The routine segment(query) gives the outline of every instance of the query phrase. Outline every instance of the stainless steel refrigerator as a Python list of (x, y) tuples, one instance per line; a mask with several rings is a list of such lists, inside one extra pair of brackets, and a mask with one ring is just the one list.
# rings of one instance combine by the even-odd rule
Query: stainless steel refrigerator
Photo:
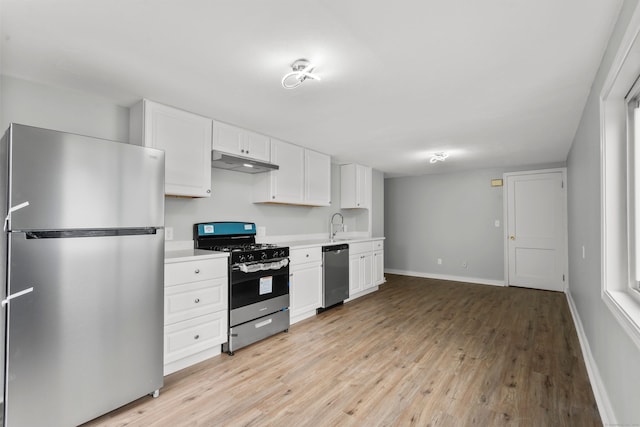
[(0, 163), (0, 186), (4, 223), (2, 235), (3, 282), (4, 378), (4, 426), (70, 426), (82, 423), (159, 389), (163, 383), (164, 152), (126, 144), (20, 125), (12, 124), (1, 142)]

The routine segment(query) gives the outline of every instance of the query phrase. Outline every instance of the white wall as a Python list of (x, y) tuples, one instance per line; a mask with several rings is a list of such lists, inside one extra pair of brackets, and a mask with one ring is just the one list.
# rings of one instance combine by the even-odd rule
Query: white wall
[[(192, 225), (197, 222), (234, 220), (255, 222), (259, 226), (266, 227), (267, 236), (280, 235), (305, 234), (329, 233), (329, 223), (332, 213), (340, 211), (343, 215), (349, 232), (353, 231), (366, 232), (367, 210), (351, 209), (340, 210), (334, 207), (317, 207), (259, 204), (252, 203), (252, 195), (253, 175), (213, 168), (212, 173), (212, 194), (210, 198), (192, 199), (166, 197), (165, 225), (174, 227), (175, 240), (192, 240)], [(332, 203), (339, 206), (340, 194), (340, 167), (332, 163)]]
[[(596, 380), (600, 379), (617, 425), (640, 425), (640, 407), (636, 399), (640, 382), (640, 350), (617, 322), (601, 298), (601, 276), (600, 153), (600, 121), (599, 96), (605, 79), (634, 9), (638, 4), (638, 0), (626, 0), (624, 4), (598, 73), (595, 79), (567, 160), (569, 189), (568, 194), (569, 252), (569, 291), (578, 313), (595, 367)], [(585, 246), (586, 258), (582, 260), (582, 246)]]
[[(253, 177), (249, 174), (212, 169), (212, 197), (202, 199), (166, 197), (165, 225), (174, 228), (174, 240), (192, 240), (192, 223), (207, 221), (230, 220), (252, 221), (267, 228), (267, 235), (283, 235), (329, 233), (329, 222), (332, 212), (341, 211), (350, 232), (367, 232), (368, 226), (368, 211), (360, 209), (339, 210), (340, 190), (340, 173), (338, 165), (332, 165), (332, 195), (333, 207), (313, 207), (252, 204), (251, 199)], [(44, 85), (2, 75), (0, 83), (2, 90), (0, 110), (0, 128), (3, 132), (11, 122), (127, 142), (129, 122), (129, 107), (115, 105), (109, 100), (86, 93)], [(383, 182), (381, 173), (374, 170), (374, 192), (376, 199), (373, 215), (376, 233), (381, 233), (383, 221), (382, 203), (383, 197)]]
[(85, 135), (124, 142), (128, 142), (129, 111), (127, 107), (119, 106), (103, 98), (81, 92), (48, 86), (6, 76), (1, 76), (1, 82), (2, 94), (0, 108), (0, 132), (4, 133), (11, 122)]
[(372, 208), (373, 212), (372, 225), (372, 237), (384, 237), (384, 202), (385, 204), (384, 195), (384, 173), (373, 169), (372, 176), (373, 189), (372, 200)]
[[(490, 179), (501, 179), (504, 172), (562, 167), (563, 163), (541, 165), (516, 168), (497, 168), (409, 177), (385, 179), (384, 233), (385, 237), (385, 269), (393, 271), (429, 277), (438, 277), (482, 283), (504, 284), (503, 187), (491, 187)], [(437, 258), (442, 259), (442, 264), (437, 264)], [(495, 228), (496, 219), (501, 224)]]

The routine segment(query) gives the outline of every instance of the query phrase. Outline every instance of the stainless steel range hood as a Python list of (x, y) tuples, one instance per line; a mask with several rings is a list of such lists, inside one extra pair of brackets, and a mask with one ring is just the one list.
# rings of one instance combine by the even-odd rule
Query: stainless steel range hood
[(257, 173), (261, 173), (279, 169), (278, 165), (273, 164), (223, 152), (216, 150), (212, 150), (212, 167), (254, 174)]

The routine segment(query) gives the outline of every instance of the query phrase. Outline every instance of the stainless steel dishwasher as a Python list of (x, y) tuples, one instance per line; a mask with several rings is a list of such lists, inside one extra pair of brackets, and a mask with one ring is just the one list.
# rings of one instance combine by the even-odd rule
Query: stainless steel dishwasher
[(349, 298), (349, 248), (348, 244), (336, 244), (338, 245), (323, 246), (322, 250), (323, 256), (323, 301), (322, 308), (318, 311), (322, 311), (337, 304), (341, 304), (345, 299)]

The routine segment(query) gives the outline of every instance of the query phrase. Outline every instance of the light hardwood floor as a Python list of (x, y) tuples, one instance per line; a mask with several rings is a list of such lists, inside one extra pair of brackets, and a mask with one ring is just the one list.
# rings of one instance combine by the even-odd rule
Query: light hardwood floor
[(91, 422), (85, 426), (384, 426), (392, 425), (439, 426), (602, 426), (587, 375), (576, 333), (564, 294), (519, 288), (507, 288), (391, 275), (387, 275), (388, 282), (376, 292), (292, 326), (289, 333), (282, 333), (236, 352), (235, 356), (223, 355), (168, 376), (158, 398), (145, 397)]

